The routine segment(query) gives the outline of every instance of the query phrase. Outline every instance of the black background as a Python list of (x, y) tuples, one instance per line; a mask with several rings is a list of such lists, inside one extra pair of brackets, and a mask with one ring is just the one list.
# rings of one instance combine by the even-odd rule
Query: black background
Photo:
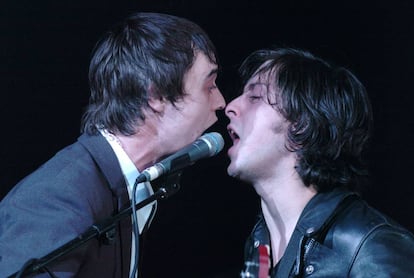
[[(414, 153), (413, 93), (412, 89), (414, 53), (413, 49), (414, 21), (414, 4), (410, 1), (267, 1), (263, 0), (213, 1), (129, 1), (125, 0), (43, 1), (3, 1), (0, 11), (0, 28), (1, 154), (0, 198), (4, 196), (12, 186), (63, 147), (73, 142), (78, 137), (80, 117), (88, 99), (87, 70), (92, 49), (95, 43), (108, 28), (130, 13), (138, 11), (163, 12), (185, 17), (196, 22), (206, 30), (217, 47), (222, 68), (218, 83), (227, 100), (231, 99), (236, 92), (236, 69), (243, 58), (254, 50), (276, 44), (305, 48), (329, 60), (350, 68), (365, 85), (373, 103), (375, 122), (374, 136), (367, 156), (372, 174), (371, 184), (364, 196), (371, 204), (414, 231), (413, 208), (412, 157)], [(258, 200), (252, 188), (227, 177), (226, 168), (228, 161), (225, 149), (220, 155), (200, 162), (184, 172), (180, 191), (169, 199), (159, 203), (159, 209), (145, 241), (143, 267), (144, 277), (220, 277), (232, 277), (229, 271), (240, 268), (244, 241), (253, 225), (258, 207)], [(220, 121), (210, 129), (225, 134), (226, 118), (220, 113)]]

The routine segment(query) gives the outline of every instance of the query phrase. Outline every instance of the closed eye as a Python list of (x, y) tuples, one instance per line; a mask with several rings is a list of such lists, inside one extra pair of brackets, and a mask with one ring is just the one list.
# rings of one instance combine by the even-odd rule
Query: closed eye
[(263, 97), (259, 96), (249, 96), (249, 99), (255, 100), (256, 99), (260, 99)]
[(253, 103), (254, 103), (262, 99), (262, 96), (251, 95), (249, 96), (248, 97), (249, 101)]
[(214, 91), (212, 90), (218, 89), (217, 85), (212, 85), (214, 86), (211, 86), (207, 89), (210, 91)]
[(266, 84), (262, 83), (252, 83), (250, 84), (249, 84), (245, 87), (244, 94), (246, 94), (250, 102), (257, 102), (257, 101), (262, 99), (266, 92), (267, 87)]

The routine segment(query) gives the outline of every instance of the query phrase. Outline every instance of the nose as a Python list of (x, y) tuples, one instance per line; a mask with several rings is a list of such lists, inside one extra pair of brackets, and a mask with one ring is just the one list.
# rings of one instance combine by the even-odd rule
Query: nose
[(236, 116), (238, 114), (237, 111), (237, 99), (239, 98), (235, 98), (229, 103), (227, 105), (225, 109), (225, 113), (228, 118), (233, 117), (231, 116)]
[(225, 108), (226, 104), (225, 100), (220, 90), (218, 88), (216, 91), (214, 102), (214, 109), (217, 110), (223, 110)]

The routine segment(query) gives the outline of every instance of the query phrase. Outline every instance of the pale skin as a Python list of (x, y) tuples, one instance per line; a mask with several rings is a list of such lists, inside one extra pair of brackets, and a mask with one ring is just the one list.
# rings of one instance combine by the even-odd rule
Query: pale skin
[(270, 233), (273, 264), (275, 266), (285, 252), (287, 245), (302, 211), (311, 198), (317, 193), (313, 187), (306, 187), (303, 183), (295, 169), (296, 159), (296, 153), (287, 149), (287, 132), (289, 124), (277, 110), (269, 104), (268, 96), (274, 96), (278, 89), (273, 86), (268, 86), (269, 74), (255, 74), (247, 83), (242, 94), (227, 105), (226, 114), (230, 121), (228, 127), (229, 133), (233, 140), (233, 145), (228, 152), (231, 162), (228, 168), (228, 173), (232, 176), (252, 184), (261, 199), (261, 206), (266, 224)]
[(129, 136), (115, 134), (121, 143), (122, 146), (137, 168), (140, 171), (154, 164), (169, 154), (173, 153), (196, 140), (204, 131), (217, 121), (216, 111), (225, 108), (225, 101), (220, 91), (216, 85), (217, 71), (217, 65), (209, 61), (206, 55), (197, 51), (195, 53), (195, 59), (191, 68), (186, 72), (183, 82), (185, 94), (184, 99), (176, 103), (175, 106), (165, 99), (151, 98), (149, 102), (152, 111), (146, 110), (146, 120), (138, 126), (136, 134)]

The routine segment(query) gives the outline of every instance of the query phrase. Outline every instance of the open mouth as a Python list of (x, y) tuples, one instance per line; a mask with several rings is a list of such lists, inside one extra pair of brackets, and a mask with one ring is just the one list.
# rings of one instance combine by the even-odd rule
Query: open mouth
[(229, 127), (228, 130), (229, 135), (233, 142), (234, 143), (236, 141), (240, 139), (240, 137), (238, 135), (233, 129)]

